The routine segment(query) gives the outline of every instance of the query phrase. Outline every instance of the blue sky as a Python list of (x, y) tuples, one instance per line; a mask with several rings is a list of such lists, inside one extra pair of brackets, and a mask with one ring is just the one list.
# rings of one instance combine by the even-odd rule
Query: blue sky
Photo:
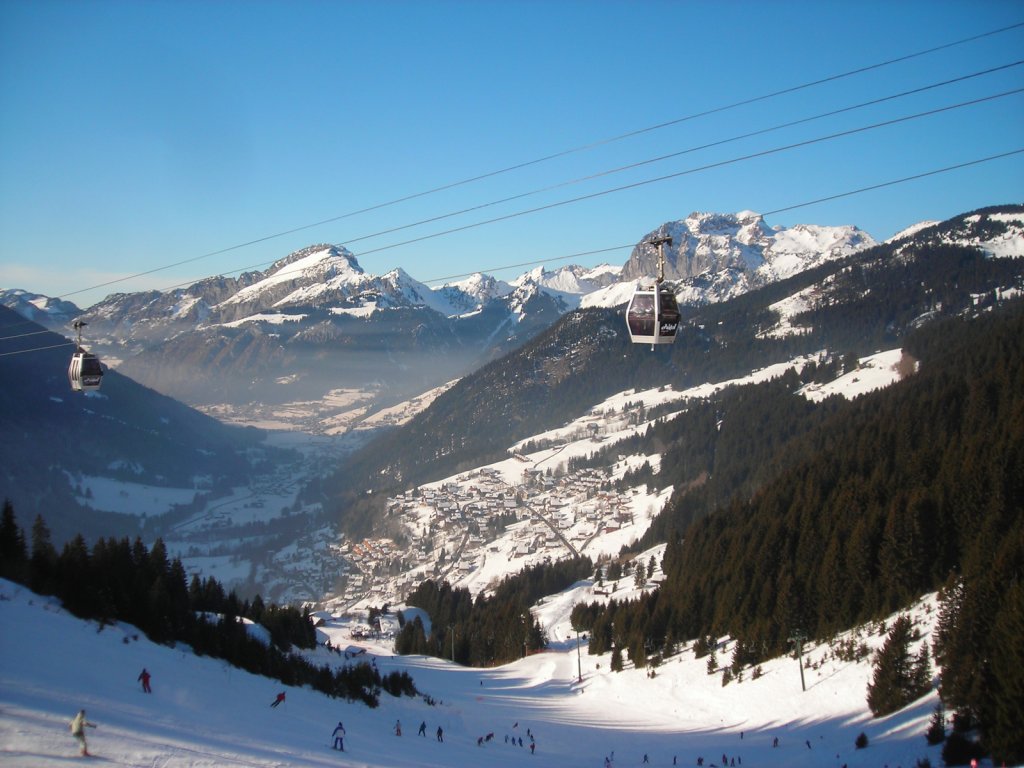
[[(1024, 87), (1024, 65), (725, 144), (726, 139), (1024, 60), (1024, 27), (706, 116), (681, 119), (1024, 22), (1024, 4), (996, 0), (905, 2), (485, 2), (167, 2), (8, 0), (0, 4), (0, 287), (64, 296), (85, 308), (112, 292), (171, 287), (204, 277), (258, 268), (314, 242), (344, 244), (370, 273), (401, 267), (423, 282), (484, 269), (508, 280), (526, 269), (496, 270), (510, 264), (625, 263), (630, 249), (556, 261), (576, 253), (630, 246), (662, 223), (698, 211), (772, 211), (1024, 147), (1024, 93), (779, 152), (770, 150)], [(880, 190), (767, 215), (769, 225), (856, 224), (879, 240), (923, 219), (942, 219), (980, 206), (1024, 201), (1024, 153)], [(675, 157), (614, 174), (608, 171), (670, 154)], [(500, 217), (510, 218), (435, 237), (427, 236)], [(420, 193), (486, 174), (486, 178), (426, 195)], [(90, 290), (93, 286), (151, 270), (158, 272)], [(673, 121), (671, 125), (613, 141), (617, 137)], [(703, 170), (698, 168), (765, 152), (759, 156)]]

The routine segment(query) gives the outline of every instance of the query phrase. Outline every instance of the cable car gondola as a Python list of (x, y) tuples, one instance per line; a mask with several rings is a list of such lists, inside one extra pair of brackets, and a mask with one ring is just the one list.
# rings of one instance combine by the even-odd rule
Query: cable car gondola
[(657, 245), (659, 254), (659, 275), (654, 285), (648, 288), (638, 286), (626, 310), (627, 326), (632, 343), (647, 343), (652, 345), (673, 343), (679, 325), (680, 315), (675, 295), (672, 290), (664, 285), (664, 266), (663, 245), (672, 243), (672, 238), (667, 236), (647, 241), (652, 245)]
[(84, 350), (81, 344), (81, 328), (87, 324), (79, 319), (72, 323), (78, 334), (77, 348), (71, 359), (68, 370), (68, 378), (72, 391), (91, 391), (100, 389), (103, 374), (102, 366), (97, 356)]

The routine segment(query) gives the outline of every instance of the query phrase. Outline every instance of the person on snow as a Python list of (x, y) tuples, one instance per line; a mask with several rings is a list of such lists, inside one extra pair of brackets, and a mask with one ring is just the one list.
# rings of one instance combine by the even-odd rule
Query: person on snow
[(394, 729), (396, 736), (400, 736), (402, 735), (401, 730), (401, 725), (400, 720), (397, 720)]
[(145, 667), (142, 671), (136, 680), (141, 681), (142, 687), (143, 692), (147, 693), (151, 693), (150, 680), (151, 676), (147, 669)]
[(436, 737), (438, 742), (442, 742), (443, 744), (443, 730), (441, 726), (438, 726), (436, 733)]
[(271, 705), (270, 704), (271, 708), (274, 708), (286, 700), (286, 696), (285, 692), (281, 692), (277, 694), (277, 695)]
[(418, 735), (425, 737), (426, 725), (425, 721), (422, 721), (420, 726), (418, 730)]
[(344, 737), (346, 733), (341, 720), (334, 730), (332, 735), (333, 737), (333, 748), (344, 752)]
[(86, 720), (86, 713), (85, 709), (81, 709), (73, 719), (70, 724), (70, 729), (72, 736), (80, 742), (80, 754), (83, 756), (89, 756), (84, 729), (87, 727), (95, 728), (96, 725)]

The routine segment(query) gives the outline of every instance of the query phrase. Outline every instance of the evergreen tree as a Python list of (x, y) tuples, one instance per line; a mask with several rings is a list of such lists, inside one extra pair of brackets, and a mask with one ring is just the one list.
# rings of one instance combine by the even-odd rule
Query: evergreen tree
[(946, 737), (945, 724), (945, 711), (941, 701), (936, 706), (932, 716), (928, 730), (926, 732), (926, 739), (929, 745), (936, 745), (944, 741)]
[(646, 586), (647, 580), (646, 572), (644, 568), (641, 564), (638, 564), (634, 572), (634, 584), (637, 589), (642, 589)]
[(872, 680), (868, 687), (867, 703), (873, 714), (878, 717), (897, 711), (926, 693), (930, 688), (930, 670), (926, 648), (916, 661), (911, 660), (910, 649), (912, 624), (909, 617), (901, 615), (894, 622), (882, 647), (875, 656)]
[(0, 520), (0, 577), (6, 578), (16, 581), (21, 581), (24, 577), (24, 571), (27, 565), (27, 554), (24, 536), (16, 521), (13, 506), (10, 501), (5, 499)]
[(57, 581), (55, 572), (57, 560), (57, 553), (51, 541), (50, 531), (41, 515), (36, 517), (32, 529), (32, 539), (30, 561), (29, 586), (33, 591), (43, 594), (53, 594)]

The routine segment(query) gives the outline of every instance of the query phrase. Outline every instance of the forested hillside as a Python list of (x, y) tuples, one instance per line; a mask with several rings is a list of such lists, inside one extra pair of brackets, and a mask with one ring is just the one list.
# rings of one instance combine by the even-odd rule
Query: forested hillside
[[(905, 351), (920, 363), (920, 370), (892, 388), (834, 407), (778, 446), (778, 476), (750, 495), (740, 493), (712, 514), (694, 514), (692, 500), (714, 484), (677, 493), (655, 525), (668, 533), (664, 586), (637, 602), (579, 609), (579, 621), (613, 646), (659, 652), (676, 639), (729, 635), (737, 639), (738, 668), (784, 652), (795, 633), (819, 639), (898, 609), (925, 592), (946, 588), (942, 642), (936, 654), (944, 669), (942, 692), (948, 706), (978, 719), (991, 748), (1020, 757), (1024, 748), (1011, 724), (1024, 722), (1024, 667), (1020, 659), (1024, 606), (1024, 302), (1018, 300), (976, 319), (954, 318), (926, 326), (905, 339)], [(688, 474), (658, 478), (684, 489), (693, 478)], [(666, 456), (666, 471), (679, 471), (681, 464)], [(776, 429), (781, 422), (766, 415), (765, 428)], [(725, 404), (723, 424), (733, 416)], [(750, 430), (751, 444), (761, 444)], [(646, 663), (642, 652), (633, 661)]]

